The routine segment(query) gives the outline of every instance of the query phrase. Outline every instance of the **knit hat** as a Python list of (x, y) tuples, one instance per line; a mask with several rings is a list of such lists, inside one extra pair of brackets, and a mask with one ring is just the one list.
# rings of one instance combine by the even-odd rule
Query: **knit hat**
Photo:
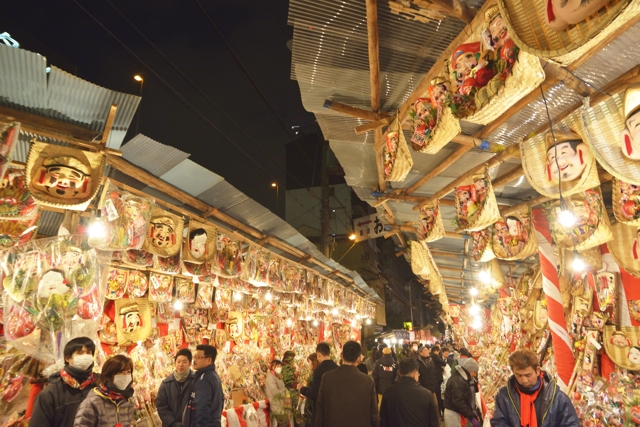
[(382, 353), (385, 354), (391, 354), (391, 352), (392, 352), (390, 348), (386, 347), (382, 349)]
[(477, 373), (479, 369), (479, 364), (474, 360), (475, 359), (469, 358), (463, 362), (461, 366), (465, 369), (470, 372), (475, 372)]

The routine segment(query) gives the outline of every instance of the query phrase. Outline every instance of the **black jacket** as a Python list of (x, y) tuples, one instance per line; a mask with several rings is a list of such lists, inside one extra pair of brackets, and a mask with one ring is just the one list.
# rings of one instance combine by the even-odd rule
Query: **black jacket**
[(431, 353), (431, 358), (435, 366), (436, 376), (437, 380), (440, 385), (443, 381), (443, 370), (447, 363), (440, 355), (434, 352)]
[[(577, 427), (581, 425), (580, 421), (577, 416), (575, 409), (568, 396), (559, 389), (556, 384), (545, 371), (543, 377), (544, 382), (539, 394), (535, 402), (536, 412), (539, 427)], [(520, 395), (516, 388), (516, 378), (512, 376), (508, 381), (507, 386), (501, 388), (496, 397), (494, 414), (491, 423), (491, 427), (520, 427)]]
[(193, 391), (185, 414), (184, 427), (220, 427), (224, 398), (220, 379), (215, 370), (215, 364), (210, 365), (196, 371), (194, 380)]
[(39, 393), (35, 403), (29, 425), (35, 427), (72, 427), (79, 406), (93, 388), (95, 384), (90, 385), (81, 390), (73, 388), (66, 384), (61, 378), (59, 371), (49, 377), (49, 384)]
[(182, 390), (180, 384), (175, 378), (173, 373), (161, 383), (156, 400), (156, 405), (159, 416), (162, 422), (162, 427), (182, 427), (182, 423), (183, 413), (192, 394), (195, 374), (192, 370), (182, 385)]
[(396, 378), (398, 366), (390, 353), (382, 356), (379, 360), (374, 363), (372, 374), (376, 388), (376, 392), (382, 395), (387, 388), (393, 384)]
[(383, 396), (381, 404), (380, 413), (381, 422), (379, 427), (439, 427), (439, 411), (434, 401), (432, 393), (428, 390), (416, 383), (414, 379), (410, 377), (400, 377), (397, 383), (387, 388)]
[[(300, 391), (301, 394), (315, 403), (317, 399), (319, 391), (322, 378), (324, 374), (339, 367), (334, 361), (330, 360), (325, 360), (319, 364), (317, 368), (313, 372), (313, 378), (311, 383), (311, 387), (302, 387)], [(312, 413), (311, 418), (311, 426), (315, 426), (314, 413)]]
[(420, 385), (426, 388), (432, 392), (436, 392), (440, 385), (437, 378), (436, 368), (434, 363), (431, 357), (424, 358), (420, 356), (417, 359), (419, 366), (419, 375), (420, 373), (419, 381)]
[(460, 366), (457, 366), (452, 372), (451, 376), (447, 382), (444, 397), (444, 408), (458, 413), (470, 420), (477, 417), (471, 406), (471, 392), (470, 373)]

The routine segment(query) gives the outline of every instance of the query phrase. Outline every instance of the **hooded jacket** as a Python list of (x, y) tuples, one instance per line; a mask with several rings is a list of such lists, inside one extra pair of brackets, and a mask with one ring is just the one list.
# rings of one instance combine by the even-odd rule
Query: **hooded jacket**
[(444, 397), (444, 408), (453, 411), (462, 415), (469, 420), (477, 417), (471, 406), (471, 391), (470, 376), (469, 372), (460, 366), (456, 366), (452, 371), (451, 376), (447, 382)]
[(387, 388), (393, 384), (396, 378), (398, 366), (390, 354), (385, 354), (377, 361), (374, 364), (372, 375), (375, 385), (377, 394), (382, 395)]
[[(574, 407), (569, 398), (556, 384), (547, 373), (543, 371), (543, 381), (542, 388), (535, 402), (537, 419), (539, 427), (579, 427), (581, 424)], [(496, 397), (494, 414), (491, 423), (491, 427), (520, 427), (520, 394), (517, 389), (515, 377), (511, 376), (506, 385), (500, 389)]]
[(94, 384), (89, 385), (82, 390), (71, 387), (64, 382), (61, 377), (59, 371), (49, 377), (49, 385), (44, 388), (38, 395), (30, 421), (29, 425), (35, 427), (72, 427), (79, 406), (93, 388)]
[(223, 405), (223, 396), (221, 382), (219, 377), (215, 370), (215, 365), (212, 364), (196, 371), (194, 380), (193, 391), (185, 412), (184, 427), (220, 427)]
[(116, 403), (115, 401), (99, 393), (94, 387), (82, 403), (78, 409), (73, 426), (76, 427), (112, 427), (120, 423), (124, 427), (129, 427), (134, 419), (134, 415), (135, 407), (132, 398), (129, 398)]
[(182, 420), (184, 412), (190, 398), (193, 388), (195, 373), (191, 371), (180, 389), (180, 384), (175, 378), (173, 373), (166, 378), (161, 384), (157, 395), (156, 404), (158, 414), (162, 422), (162, 427), (182, 427)]

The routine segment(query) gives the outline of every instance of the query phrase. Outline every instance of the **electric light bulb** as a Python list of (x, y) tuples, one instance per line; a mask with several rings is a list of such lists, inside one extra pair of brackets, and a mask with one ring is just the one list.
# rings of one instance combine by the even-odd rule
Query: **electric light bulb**
[(586, 267), (584, 260), (580, 257), (578, 253), (574, 251), (574, 257), (572, 263), (572, 268), (574, 272), (579, 273), (584, 271)]
[(475, 296), (479, 295), (478, 294), (478, 292), (477, 288), (474, 287), (469, 290), (470, 295)]
[(94, 221), (88, 228), (88, 230), (89, 238), (94, 239), (104, 239), (106, 236), (106, 230), (103, 223), (99, 221)]
[(571, 211), (565, 209), (565, 210), (560, 211), (557, 217), (558, 221), (562, 227), (566, 228), (570, 228), (574, 226), (576, 223), (576, 219), (574, 215)]
[(268, 291), (265, 296), (265, 298), (267, 301), (271, 301), (272, 299), (272, 295), (270, 291)]
[(234, 295), (234, 300), (236, 301), (240, 301), (243, 297), (243, 295), (239, 292), (235, 292)]
[(365, 323), (368, 325), (372, 324), (371, 323), (371, 319), (366, 319)]
[(335, 316), (338, 315), (338, 311), (337, 308), (335, 308), (332, 310), (332, 314)]
[(317, 326), (316, 327), (318, 326), (318, 321), (316, 320), (313, 321), (313, 326)]
[(391, 343), (395, 344), (397, 342), (396, 338), (393, 338), (391, 341)]
[(286, 320), (287, 327), (291, 327), (293, 323), (291, 319), (287, 319), (287, 322)]
[(489, 284), (491, 281), (491, 275), (488, 271), (484, 270), (483, 270), (479, 272), (479, 277), (482, 283), (487, 284)]
[(356, 240), (356, 236), (355, 234), (351, 234), (349, 237), (349, 240), (353, 241)]
[(480, 308), (478, 305), (474, 304), (468, 309), (469, 313), (470, 314), (474, 316), (479, 314), (480, 312)]
[(476, 330), (478, 330), (482, 328), (482, 322), (480, 318), (476, 317), (473, 321), (472, 324), (472, 328)]
[(182, 310), (183, 306), (183, 304), (180, 300), (176, 300), (173, 305), (174, 309), (175, 310), (177, 311)]
[(399, 345), (402, 345), (403, 343), (403, 339), (399, 339), (398, 342)]

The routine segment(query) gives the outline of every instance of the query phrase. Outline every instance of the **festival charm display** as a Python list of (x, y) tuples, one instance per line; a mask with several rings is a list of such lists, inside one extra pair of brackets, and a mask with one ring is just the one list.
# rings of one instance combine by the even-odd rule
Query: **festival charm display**
[(502, 218), (493, 225), (492, 242), (492, 250), (499, 259), (510, 260), (524, 259), (535, 254), (537, 250), (535, 239), (532, 235), (533, 231), (533, 226), (530, 214), (513, 214)]
[(414, 150), (425, 153), (434, 154), (438, 152), (454, 137), (461, 132), (459, 121), (453, 115), (448, 105), (451, 94), (451, 84), (445, 76), (440, 76), (433, 79), (428, 89), (428, 98), (418, 98), (414, 103), (409, 113), (410, 116), (413, 120), (413, 134), (411, 140), (411, 145)]
[(606, 244), (616, 263), (633, 276), (640, 278), (640, 228), (636, 226), (632, 226), (617, 222), (610, 227), (613, 234), (613, 239)]
[(475, 261), (482, 262), (487, 262), (496, 257), (492, 247), (493, 242), (492, 237), (492, 226), (478, 231), (471, 232), (472, 238), (472, 254)]
[(195, 302), (196, 294), (196, 287), (195, 283), (191, 280), (179, 278), (176, 278), (175, 281), (176, 292), (176, 296), (177, 300), (184, 304), (190, 304)]
[(126, 346), (136, 344), (137, 342), (146, 340), (151, 332), (151, 317), (152, 305), (147, 299), (139, 298), (122, 298), (115, 301), (115, 321), (117, 332), (119, 346)]
[(137, 270), (129, 270), (127, 276), (127, 294), (131, 297), (142, 297), (146, 294), (149, 287), (149, 283), (147, 275), (143, 271)]
[(143, 250), (133, 250), (129, 250), (123, 251), (121, 255), (121, 259), (122, 263), (130, 267), (135, 268), (145, 269), (153, 267), (154, 261), (154, 254), (150, 252)]
[(236, 311), (229, 311), (226, 323), (226, 329), (228, 337), (232, 340), (238, 340), (242, 338), (244, 333), (244, 316), (242, 312)]
[(98, 320), (102, 312), (103, 293), (100, 285), (105, 269), (101, 264), (94, 250), (84, 250), (83, 236), (69, 235), (62, 237), (43, 239), (14, 247), (4, 253), (2, 267), (4, 275), (3, 286), (6, 292), (4, 303), (4, 314), (5, 336), (12, 346), (47, 363), (52, 363), (62, 357), (62, 349), (66, 341), (72, 338), (72, 318), (80, 331), (95, 334)]
[(442, 217), (441, 215), (439, 202), (436, 201), (434, 204), (426, 205), (421, 207), (419, 213), (420, 221), (417, 227), (417, 235), (419, 240), (426, 242), (430, 242), (441, 239), (445, 236), (445, 232)]
[(184, 242), (182, 253), (182, 260), (197, 264), (211, 260), (216, 254), (217, 231), (216, 228), (204, 223), (192, 219), (189, 223), (189, 230), (188, 237)]
[(126, 294), (127, 290), (127, 279), (129, 271), (121, 268), (111, 267), (109, 270), (107, 280), (106, 293), (105, 298), (112, 300), (120, 299)]
[(555, 129), (543, 135), (537, 135), (522, 142), (520, 146), (523, 169), (531, 186), (542, 195), (558, 199), (561, 193), (565, 197), (600, 185), (595, 159), (591, 154), (591, 150), (579, 134), (569, 131)]
[(217, 236), (217, 244), (216, 249), (217, 265), (215, 266), (218, 274), (229, 277), (234, 277), (242, 273), (242, 249), (243, 243), (221, 232), (219, 232)]
[(4, 176), (8, 169), (13, 158), (14, 151), (19, 139), (20, 129), (20, 122), (13, 122), (4, 126), (0, 131), (0, 176)]
[(195, 304), (196, 308), (207, 309), (213, 309), (213, 302), (214, 288), (213, 283), (209, 282), (203, 282), (198, 285), (198, 289)]
[(40, 217), (40, 213), (36, 204), (28, 189), (25, 179), (24, 172), (20, 170), (7, 170), (0, 181), (0, 249), (5, 249), (10, 247), (28, 242), (35, 234)]
[(584, 107), (582, 111), (582, 125), (585, 132), (586, 140), (599, 164), (616, 178), (631, 185), (640, 185), (640, 129), (637, 125), (640, 120), (640, 85), (634, 85), (629, 87), (623, 92), (614, 94), (592, 107)]
[(578, 0), (499, 0), (498, 4), (508, 30), (515, 43), (521, 50), (545, 59), (549, 58), (563, 66), (569, 65), (611, 35), (622, 26), (635, 17), (640, 9), (640, 4), (635, 0), (595, 0), (586, 2)]
[(137, 196), (124, 190), (120, 190), (108, 180), (104, 187), (99, 205), (101, 216), (97, 219), (104, 229), (105, 236), (90, 242), (93, 246), (103, 250), (114, 250), (141, 249), (145, 239), (153, 206), (153, 199)]
[(153, 255), (153, 269), (157, 270), (164, 273), (171, 274), (178, 274), (182, 272), (181, 254), (179, 251), (175, 256), (164, 257), (156, 255)]
[(42, 205), (81, 211), (85, 210), (98, 192), (104, 171), (104, 155), (96, 153), (87, 152), (67, 147), (33, 141), (27, 158), (26, 175), (28, 182), (28, 188), (35, 200)]
[(612, 202), (613, 212), (616, 220), (627, 225), (640, 226), (640, 185), (631, 184), (613, 177), (612, 184)]
[(173, 291), (174, 280), (173, 276), (151, 272), (149, 275), (149, 280), (150, 284), (149, 289), (149, 300), (156, 302), (170, 302), (172, 297)]
[(182, 243), (184, 223), (183, 218), (162, 209), (154, 206), (152, 212), (145, 240), (142, 247), (143, 250), (159, 256), (165, 257), (172, 256), (179, 252)]
[(610, 241), (613, 237), (611, 228), (599, 188), (593, 188), (566, 198), (565, 200), (576, 219), (575, 224), (567, 228), (563, 227), (557, 219), (561, 211), (560, 202), (555, 202), (549, 206), (548, 213), (552, 236), (556, 245), (560, 247), (582, 251)]
[(389, 130), (384, 137), (384, 143), (382, 147), (383, 171), (385, 180), (395, 182), (403, 182), (413, 166), (413, 159), (409, 150), (397, 116), (389, 126)]
[(613, 325), (609, 325), (604, 327), (603, 337), (605, 350), (608, 356), (620, 367), (633, 371), (640, 371), (640, 327), (617, 327)]
[(487, 170), (484, 174), (475, 175), (471, 177), (468, 184), (455, 188), (455, 199), (456, 217), (454, 221), (460, 229), (470, 231), (477, 231), (485, 228), (497, 221), (500, 217), (498, 206)]

